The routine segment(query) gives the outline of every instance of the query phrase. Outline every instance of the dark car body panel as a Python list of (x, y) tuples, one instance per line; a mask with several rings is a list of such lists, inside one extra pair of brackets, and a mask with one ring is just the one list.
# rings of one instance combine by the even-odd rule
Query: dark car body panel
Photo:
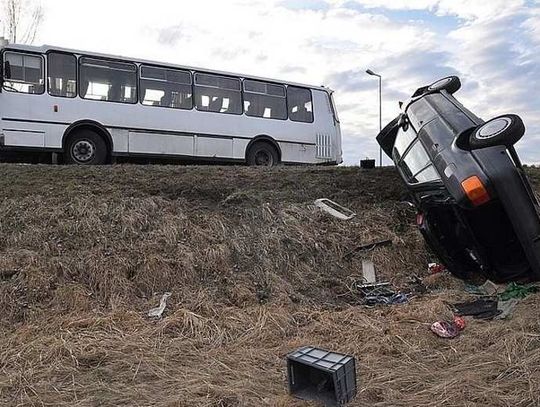
[[(403, 113), (393, 121), (376, 137), (383, 150), (396, 162), (398, 169), (409, 190), (413, 202), (423, 216), (418, 225), (427, 242), (445, 265), (456, 275), (464, 279), (477, 273), (497, 281), (505, 281), (513, 279), (540, 279), (540, 219), (538, 202), (514, 150), (511, 155), (505, 146), (496, 146), (475, 150), (467, 148), (468, 135), (484, 122), (468, 110), (446, 91), (422, 93), (422, 87), (403, 107)], [(441, 179), (423, 183), (413, 182), (398, 164), (400, 157), (394, 146), (405, 126), (412, 126)], [(480, 206), (473, 205), (462, 186), (463, 182), (473, 176), (479, 177), (490, 198), (489, 202)]]
[(492, 188), (494, 188), (501, 203), (510, 219), (517, 236), (520, 241), (533, 273), (540, 279), (540, 219), (537, 199), (531, 189), (523, 169), (515, 166), (504, 148), (493, 151), (491, 149), (474, 150), (473, 155), (482, 162), (486, 173), (491, 181)]

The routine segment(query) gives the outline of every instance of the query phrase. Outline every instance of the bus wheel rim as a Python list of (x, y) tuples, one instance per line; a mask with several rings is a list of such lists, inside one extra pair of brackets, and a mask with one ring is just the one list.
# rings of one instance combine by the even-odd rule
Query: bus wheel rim
[(93, 143), (88, 140), (80, 140), (75, 143), (72, 149), (72, 154), (76, 161), (83, 163), (90, 161), (94, 157), (95, 153), (95, 147)]
[(258, 151), (255, 155), (255, 162), (257, 166), (271, 166), (273, 163), (273, 159), (270, 153), (266, 151), (262, 150)]

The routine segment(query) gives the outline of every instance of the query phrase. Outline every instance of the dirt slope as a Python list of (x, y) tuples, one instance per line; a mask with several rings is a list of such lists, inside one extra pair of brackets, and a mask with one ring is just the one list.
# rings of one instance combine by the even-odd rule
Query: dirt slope
[[(511, 322), (470, 323), (462, 337), (449, 342), (436, 338), (427, 330), (434, 320), (450, 315), (444, 301), (466, 298), (461, 283), (446, 276), (430, 283), (434, 291), (403, 306), (368, 309), (360, 306), (353, 285), (361, 273), (362, 256), (350, 253), (358, 244), (389, 237), (395, 244), (364, 255), (374, 260), (380, 277), (405, 290), (412, 274), (423, 276), (429, 257), (414, 226), (414, 213), (399, 201), (403, 190), (392, 169), (363, 172), (355, 168), (281, 168), (268, 171), (239, 167), (116, 166), (100, 168), (0, 165), (0, 405), (95, 406), (107, 405), (236, 406), (273, 406), (306, 405), (287, 396), (284, 355), (306, 343), (356, 355), (359, 362), (360, 396), (350, 405), (399, 406), (437, 405), (522, 406), (539, 404), (540, 376), (540, 297), (532, 296), (520, 304)], [(338, 221), (318, 211), (311, 203), (321, 197), (331, 198), (359, 213), (349, 222)], [(144, 315), (166, 290), (172, 292), (164, 320), (152, 322)]]

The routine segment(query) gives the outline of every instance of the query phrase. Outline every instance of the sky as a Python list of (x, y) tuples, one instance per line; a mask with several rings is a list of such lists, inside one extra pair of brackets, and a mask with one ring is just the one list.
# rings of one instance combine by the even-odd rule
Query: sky
[(42, 0), (45, 18), (34, 44), (47, 44), (247, 74), (329, 87), (333, 89), (342, 128), (344, 163), (354, 165), (362, 158), (379, 156), (375, 139), (379, 129), (378, 80), (364, 72), (369, 68), (383, 76), (383, 126), (399, 113), (398, 102), (404, 100), (417, 89), (447, 75), (458, 75), (464, 85), (456, 97), (484, 120), (506, 113), (514, 113), (522, 116), (528, 131), (517, 147), (521, 156), (526, 163), (540, 163), (540, 0), (187, 0), (156, 0), (152, 2), (136, 0)]

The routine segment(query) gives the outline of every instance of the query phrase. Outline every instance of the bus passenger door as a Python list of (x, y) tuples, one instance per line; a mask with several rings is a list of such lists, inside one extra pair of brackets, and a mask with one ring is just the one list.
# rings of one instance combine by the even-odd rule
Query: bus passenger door
[(168, 134), (139, 131), (129, 131), (128, 148), (129, 153), (134, 153), (162, 155), (194, 156), (194, 136), (189, 134)]

